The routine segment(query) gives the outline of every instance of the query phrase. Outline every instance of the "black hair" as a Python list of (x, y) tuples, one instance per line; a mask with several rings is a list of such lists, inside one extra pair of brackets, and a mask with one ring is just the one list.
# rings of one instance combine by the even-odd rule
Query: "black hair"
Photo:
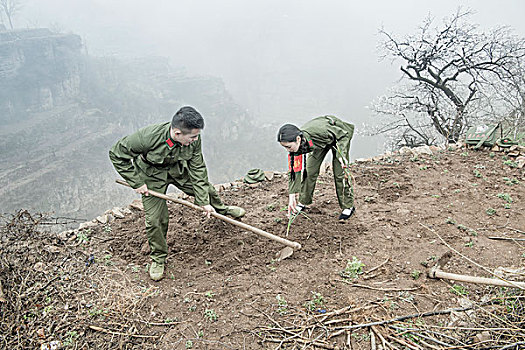
[(277, 141), (280, 142), (295, 142), (297, 137), (298, 136), (302, 136), (302, 131), (296, 126), (292, 124), (285, 124), (279, 129), (277, 137)]
[(179, 109), (173, 117), (171, 123), (171, 128), (176, 128), (180, 130), (184, 134), (188, 134), (194, 129), (204, 129), (204, 120), (200, 113), (192, 107), (186, 106)]

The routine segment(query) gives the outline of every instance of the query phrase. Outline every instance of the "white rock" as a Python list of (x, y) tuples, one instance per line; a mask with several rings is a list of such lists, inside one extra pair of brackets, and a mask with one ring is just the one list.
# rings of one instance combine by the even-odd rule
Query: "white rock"
[(423, 154), (432, 155), (433, 153), (429, 146), (425, 145), (426, 146), (421, 146), (416, 148), (415, 151), (416, 154)]
[(91, 221), (86, 222), (82, 223), (81, 223), (78, 228), (78, 230), (82, 230), (97, 226), (97, 224)]
[(408, 154), (413, 154), (413, 153), (412, 149), (406, 146), (404, 146), (399, 149), (399, 154), (403, 154), (401, 155)]
[(120, 218), (121, 219), (125, 217), (125, 215), (121, 212), (120, 208), (116, 207), (115, 207), (111, 210), (111, 214), (116, 218)]
[(102, 224), (105, 224), (109, 222), (108, 215), (103, 215), (101, 216), (97, 216), (96, 220)]

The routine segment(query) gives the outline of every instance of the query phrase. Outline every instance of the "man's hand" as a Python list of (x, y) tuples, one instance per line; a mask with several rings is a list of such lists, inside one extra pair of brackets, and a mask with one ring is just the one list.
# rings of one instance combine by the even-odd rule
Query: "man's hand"
[(208, 219), (209, 217), (210, 219), (211, 214), (216, 212), (214, 208), (210, 205), (205, 205), (201, 207), (205, 210), (204, 215), (206, 215)]
[(290, 215), (290, 213), (295, 214), (297, 211), (297, 203), (298, 205), (297, 198), (297, 194), (294, 193), (289, 195), (288, 215), (289, 217)]
[(149, 194), (148, 189), (146, 184), (145, 184), (140, 187), (136, 189), (134, 189), (134, 191), (142, 195), (149, 196)]

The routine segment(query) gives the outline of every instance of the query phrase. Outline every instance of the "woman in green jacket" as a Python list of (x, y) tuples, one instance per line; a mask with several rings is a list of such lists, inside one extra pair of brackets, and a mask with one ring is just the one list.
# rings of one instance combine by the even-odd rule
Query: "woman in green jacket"
[(350, 180), (345, 175), (344, 167), (348, 166), (350, 144), (354, 130), (354, 125), (344, 122), (336, 117), (328, 115), (315, 118), (308, 122), (300, 128), (291, 124), (285, 124), (279, 129), (277, 140), (289, 153), (288, 157), (289, 167), (289, 198), (288, 213), (295, 213), (304, 209), (306, 205), (311, 204), (321, 164), (330, 149), (333, 157), (332, 165), (337, 197), (342, 212), (338, 220), (346, 220), (352, 216), (355, 210), (353, 203), (353, 191)]

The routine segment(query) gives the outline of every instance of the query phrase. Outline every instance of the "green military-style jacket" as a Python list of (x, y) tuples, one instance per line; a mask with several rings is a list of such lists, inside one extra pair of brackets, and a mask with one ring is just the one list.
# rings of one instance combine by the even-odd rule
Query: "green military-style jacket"
[(192, 184), (195, 195), (195, 203), (201, 206), (209, 204), (208, 186), (209, 186), (207, 170), (202, 153), (200, 134), (197, 140), (186, 147), (170, 138), (170, 122), (147, 126), (130, 135), (123, 137), (109, 150), (109, 156), (117, 172), (135, 189), (147, 184), (148, 188), (154, 190), (165, 188), (169, 176), (175, 179), (188, 181)]
[[(338, 146), (343, 154), (347, 156), (350, 146), (350, 142), (353, 136), (354, 130), (354, 125), (343, 121), (336, 117), (331, 115), (315, 117), (300, 128), (307, 141), (311, 141), (311, 152), (308, 157), (320, 158), (327, 154), (323, 151), (324, 149)], [(301, 193), (301, 172), (296, 172), (294, 180), (289, 175), (289, 193)]]

